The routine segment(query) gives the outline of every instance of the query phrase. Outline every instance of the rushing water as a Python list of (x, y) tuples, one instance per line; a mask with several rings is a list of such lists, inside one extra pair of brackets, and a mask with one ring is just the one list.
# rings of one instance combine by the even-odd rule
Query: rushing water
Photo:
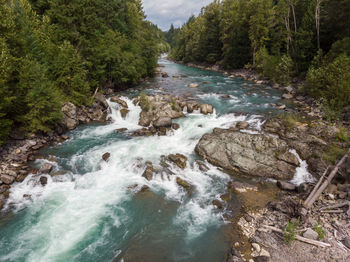
[[(221, 213), (212, 206), (211, 202), (225, 192), (226, 183), (232, 178), (209, 164), (210, 170), (204, 173), (199, 170), (195, 163), (194, 147), (203, 134), (209, 132), (215, 127), (228, 127), (236, 121), (247, 120), (259, 130), (261, 123), (261, 115), (274, 110), (268, 104), (279, 102), (280, 93), (268, 87), (258, 87), (252, 83), (236, 79), (231, 79), (219, 73), (210, 72), (175, 64), (165, 60), (160, 60), (164, 71), (169, 74), (169, 78), (158, 78), (124, 94), (130, 110), (125, 120), (121, 118), (118, 104), (110, 102), (113, 122), (105, 125), (97, 124), (82, 126), (69, 134), (70, 139), (64, 143), (43, 150), (42, 155), (53, 155), (55, 159), (45, 160), (38, 160), (33, 164), (37, 166), (49, 161), (54, 164), (54, 176), (48, 176), (48, 184), (44, 187), (38, 184), (38, 177), (29, 175), (23, 183), (13, 186), (9, 201), (8, 212), (0, 218), (0, 261), (85, 261), (166, 261), (224, 261), (231, 239)], [(139, 129), (138, 122), (140, 108), (132, 104), (130, 99), (141, 90), (146, 93), (159, 93), (163, 92), (186, 96), (215, 105), (216, 113), (207, 117), (198, 113), (187, 114), (185, 118), (176, 120), (182, 128), (163, 137), (131, 137), (129, 133), (119, 133), (114, 131), (119, 128), (126, 128), (130, 131)], [(172, 153), (181, 153), (190, 158), (186, 170), (181, 170), (175, 166), (170, 166), (173, 176), (158, 175), (150, 182), (142, 177), (145, 161), (151, 161), (157, 166), (162, 155), (167, 155)], [(194, 185), (194, 192), (190, 195), (176, 184), (176, 175)], [(111, 157), (108, 163), (102, 161), (101, 156), (110, 151)], [(151, 190), (145, 193), (137, 193), (143, 185), (148, 185)], [(187, 88), (188, 83), (202, 83), (199, 88)], [(232, 95), (229, 99), (221, 99), (222, 94)], [(249, 115), (233, 114), (238, 111), (245, 112)]]

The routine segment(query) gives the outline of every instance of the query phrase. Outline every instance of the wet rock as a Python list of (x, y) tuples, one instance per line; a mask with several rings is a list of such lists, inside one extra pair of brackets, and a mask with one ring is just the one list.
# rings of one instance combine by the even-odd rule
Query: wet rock
[(140, 190), (139, 192), (142, 193), (149, 192), (150, 189), (149, 186), (145, 185), (143, 185)]
[(172, 123), (172, 119), (169, 117), (159, 117), (158, 119), (153, 122), (153, 126), (156, 128), (165, 127), (171, 127)]
[[(294, 165), (295, 157), (292, 153), (288, 154), (286, 153), (289, 149), (288, 143), (276, 137), (263, 134), (250, 134), (224, 129), (217, 129), (211, 134), (205, 134), (200, 140), (196, 146), (195, 150), (197, 154), (210, 163), (230, 171), (239, 172), (254, 176), (272, 178), (286, 180), (290, 179), (295, 175), (296, 166)], [(275, 157), (281, 154), (286, 154), (283, 160)]]
[(114, 131), (118, 132), (122, 133), (128, 131), (128, 129), (126, 128), (121, 128), (117, 129)]
[(223, 99), (230, 99), (231, 97), (231, 96), (227, 94), (220, 97)]
[(216, 199), (212, 201), (212, 204), (218, 208), (219, 209), (223, 209), (223, 206), (221, 201)]
[(152, 136), (152, 132), (145, 128), (144, 128), (134, 131), (133, 136)]
[(198, 166), (198, 167), (202, 172), (206, 172), (210, 169), (209, 168), (204, 162), (204, 161), (199, 160), (195, 160), (195, 162)]
[(193, 88), (198, 88), (199, 86), (200, 85), (196, 83), (192, 83), (188, 85), (188, 87)]
[(10, 185), (2, 184), (0, 187), (0, 194), (2, 194), (10, 189), (12, 187)]
[(111, 155), (108, 151), (107, 153), (106, 153), (102, 155), (102, 159), (107, 162), (108, 162), (109, 159)]
[(50, 173), (53, 168), (53, 165), (48, 163), (46, 163), (42, 165), (39, 170), (40, 173), (48, 173), (46, 174)]
[(191, 184), (184, 180), (179, 177), (176, 178), (176, 183), (180, 186), (181, 186), (187, 190), (187, 191), (191, 191), (193, 188), (193, 186)]
[(123, 119), (125, 119), (127, 115), (130, 111), (128, 109), (124, 108), (120, 110), (120, 113)]
[(124, 108), (126, 108), (127, 110), (128, 106), (127, 103), (123, 100), (119, 97), (121, 96), (115, 96), (110, 99), (111, 101), (112, 102), (117, 103)]
[(42, 186), (45, 186), (46, 185), (48, 180), (47, 177), (43, 176), (40, 177), (40, 182)]
[(5, 184), (9, 185), (13, 183), (15, 181), (15, 177), (3, 174), (3, 175), (0, 176), (0, 180)]
[(0, 201), (0, 210), (4, 207), (5, 203), (5, 200), (4, 202), (1, 198)]
[(303, 237), (314, 240), (317, 240), (318, 238), (318, 233), (313, 230), (310, 228), (309, 228), (303, 233)]
[(19, 174), (16, 178), (16, 182), (23, 182), (27, 176), (27, 174)]
[(182, 169), (184, 169), (186, 167), (187, 157), (181, 154), (175, 154), (177, 155), (172, 154), (171, 153), (168, 157), (169, 160), (174, 163), (179, 167)]
[(155, 171), (155, 170), (152, 164), (150, 164), (152, 163), (148, 164), (143, 174), (141, 175), (149, 181), (152, 180), (153, 176), (153, 174)]
[(181, 126), (177, 123), (173, 123), (172, 126), (172, 127), (174, 130), (178, 130), (180, 127)]
[(200, 106), (200, 112), (205, 115), (210, 114), (214, 113), (213, 112), (213, 106), (208, 104), (203, 104), (201, 105)]
[(237, 122), (236, 127), (239, 129), (247, 129), (249, 127), (249, 123), (245, 121), (239, 121), (241, 122)]
[(233, 196), (229, 193), (224, 193), (226, 194), (222, 194), (220, 197), (223, 201), (227, 202), (231, 201), (232, 197)]
[(243, 261), (242, 257), (240, 253), (235, 247), (231, 247), (231, 251), (229, 256), (227, 260), (225, 261), (230, 262), (243, 262)]
[(277, 181), (277, 185), (281, 190), (290, 191), (294, 191), (296, 190), (296, 186), (294, 184), (284, 181)]

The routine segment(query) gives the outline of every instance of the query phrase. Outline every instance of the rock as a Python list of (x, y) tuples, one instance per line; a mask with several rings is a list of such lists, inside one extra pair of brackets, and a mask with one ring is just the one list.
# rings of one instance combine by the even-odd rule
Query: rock
[(310, 228), (309, 228), (303, 233), (303, 237), (314, 240), (317, 240), (318, 238), (318, 233), (313, 230)]
[(268, 257), (269, 259), (270, 255), (270, 254), (267, 250), (263, 249), (262, 249), (260, 253), (260, 256), (264, 257)]
[(177, 123), (173, 123), (172, 126), (172, 127), (174, 130), (178, 130), (180, 127), (181, 126)]
[(309, 194), (312, 188), (312, 186), (308, 183), (304, 183), (300, 184), (297, 188), (297, 192), (301, 194)]
[(343, 243), (346, 247), (350, 249), (350, 237), (348, 236), (343, 239)]
[(222, 201), (220, 201), (216, 199), (212, 201), (212, 204), (218, 208), (218, 209), (222, 209), (223, 207), (222, 203), (220, 202)]
[(40, 173), (48, 173), (46, 174), (50, 173), (53, 168), (53, 165), (48, 163), (46, 163), (42, 165), (39, 170)]
[(108, 151), (107, 153), (106, 153), (102, 155), (102, 159), (107, 162), (108, 162), (109, 159), (111, 155)]
[(152, 132), (149, 130), (145, 128), (144, 128), (134, 131), (133, 136), (152, 136)]
[(328, 193), (332, 194), (336, 192), (337, 190), (337, 186), (333, 184), (329, 184), (326, 189), (325, 191)]
[[(286, 180), (293, 178), (296, 169), (295, 165), (290, 163), (295, 163), (295, 157), (292, 153), (288, 153), (289, 147), (287, 143), (277, 137), (260, 134), (253, 134), (243, 133), (235, 131), (217, 128), (210, 134), (205, 134), (198, 143), (195, 148), (195, 152), (205, 160), (214, 165), (223, 168), (227, 170), (260, 177), (271, 178)], [(284, 155), (283, 159), (276, 158), (276, 155)]]
[(165, 127), (171, 127), (172, 123), (172, 119), (169, 117), (159, 117), (158, 119), (153, 122), (153, 126), (156, 128)]
[(294, 90), (292, 86), (288, 86), (284, 88), (286, 89), (285, 90), (289, 93), (293, 92)]
[(109, 106), (107, 101), (104, 95), (100, 93), (96, 93), (95, 98), (96, 101), (105, 109), (109, 108)]
[(245, 121), (241, 121), (236, 123), (236, 127), (239, 129), (247, 129), (249, 127), (249, 123)]
[(40, 182), (42, 186), (45, 186), (46, 185), (48, 180), (47, 177), (43, 176), (40, 177)]
[(25, 179), (27, 175), (25, 174), (19, 174), (16, 178), (16, 182), (23, 182)]
[(9, 185), (13, 183), (15, 181), (15, 177), (3, 174), (3, 175), (0, 176), (0, 180), (5, 184)]
[(199, 160), (195, 160), (195, 162), (198, 166), (199, 170), (201, 170), (203, 172), (207, 172), (209, 169), (203, 161)]
[(192, 83), (188, 85), (188, 87), (193, 88), (198, 88), (199, 86), (200, 85), (196, 83)]
[(168, 157), (169, 160), (174, 163), (179, 167), (182, 169), (184, 169), (186, 167), (187, 157), (181, 154), (175, 154), (177, 155), (172, 154), (171, 153)]
[(198, 107), (199, 107), (197, 102), (193, 101), (189, 101), (191, 102), (187, 102), (186, 106), (187, 110), (188, 113), (192, 113), (193, 111), (198, 109)]
[(284, 181), (277, 181), (277, 185), (281, 190), (290, 191), (294, 191), (296, 190), (296, 186), (294, 184)]
[(125, 119), (127, 115), (130, 111), (127, 109), (126, 108), (122, 108), (120, 111), (120, 113), (123, 119)]
[(77, 108), (74, 104), (70, 103), (65, 103), (62, 108), (61, 111), (63, 112), (63, 116), (62, 120), (64, 125), (65, 125), (68, 130), (72, 130), (75, 129), (78, 124), (77, 115)]
[(213, 112), (213, 106), (208, 104), (203, 104), (201, 105), (200, 106), (200, 112), (205, 115), (210, 114), (214, 113)]
[(252, 243), (252, 246), (256, 252), (260, 253), (261, 249), (260, 245), (256, 243)]
[(150, 189), (147, 185), (143, 185), (140, 190), (139, 192), (142, 193), (149, 192)]
[(126, 128), (118, 128), (120, 129), (116, 129), (115, 132), (119, 132), (122, 133), (128, 131), (128, 129)]
[(123, 100), (119, 97), (121, 96), (115, 96), (110, 99), (110, 100), (115, 103), (117, 103), (124, 108), (126, 108), (127, 110), (128, 106), (127, 103)]
[(297, 96), (296, 99), (296, 100), (300, 102), (305, 100), (305, 97), (301, 96)]
[(143, 174), (141, 175), (149, 181), (152, 180), (154, 171), (155, 171), (153, 166), (152, 164), (148, 164)]
[(220, 97), (223, 99), (230, 99), (231, 97), (231, 96), (227, 94)]
[(0, 201), (0, 210), (4, 207), (5, 203), (1, 198)]
[(293, 95), (289, 93), (287, 94), (283, 94), (282, 97), (284, 99), (292, 99), (293, 97)]
[(231, 200), (232, 199), (232, 195), (229, 193), (224, 193), (226, 194), (222, 194), (220, 197), (223, 201), (227, 202)]
[(259, 256), (255, 257), (253, 261), (256, 262), (269, 262), (270, 260), (270, 258), (266, 256)]
[(163, 78), (168, 78), (170, 76), (166, 73), (164, 72), (161, 74)]
[(194, 188), (193, 187), (191, 184), (184, 180), (179, 177), (176, 178), (176, 183), (184, 188), (188, 191), (190, 191)]

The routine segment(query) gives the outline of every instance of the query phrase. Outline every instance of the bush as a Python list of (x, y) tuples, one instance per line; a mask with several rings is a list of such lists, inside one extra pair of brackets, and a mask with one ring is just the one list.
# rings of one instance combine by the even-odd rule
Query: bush
[(290, 83), (293, 75), (294, 75), (294, 64), (292, 60), (289, 56), (285, 55), (281, 57), (269, 55), (266, 48), (263, 48), (258, 51), (256, 58), (256, 67), (259, 73), (275, 82), (285, 85)]
[(288, 222), (284, 230), (284, 241), (285, 243), (289, 243), (293, 241), (294, 240), (297, 233), (296, 231), (299, 226), (300, 223), (299, 220), (295, 220), (295, 221), (292, 220)]
[(305, 91), (313, 96), (317, 98), (324, 99), (323, 103), (332, 110), (338, 111), (342, 109), (346, 106), (350, 104), (350, 57), (344, 54), (342, 54), (336, 58), (333, 62), (329, 63), (324, 63), (321, 67), (317, 68), (313, 66), (308, 70), (305, 86)]

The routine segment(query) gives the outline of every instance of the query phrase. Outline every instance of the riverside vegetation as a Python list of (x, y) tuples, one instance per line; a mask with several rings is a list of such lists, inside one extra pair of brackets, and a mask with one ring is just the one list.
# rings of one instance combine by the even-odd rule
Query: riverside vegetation
[(168, 45), (163, 39), (163, 33), (156, 26), (145, 20), (140, 0), (85, 1), (19, 0), (10, 1), (0, 0), (0, 97), (0, 143), (8, 138), (11, 131), (18, 130), (22, 132), (47, 132), (55, 128), (62, 117), (61, 109), (63, 102), (71, 102), (79, 106), (92, 104), (92, 95), (97, 87), (120, 87), (136, 83), (142, 78), (153, 75), (159, 53), (167, 51)]

